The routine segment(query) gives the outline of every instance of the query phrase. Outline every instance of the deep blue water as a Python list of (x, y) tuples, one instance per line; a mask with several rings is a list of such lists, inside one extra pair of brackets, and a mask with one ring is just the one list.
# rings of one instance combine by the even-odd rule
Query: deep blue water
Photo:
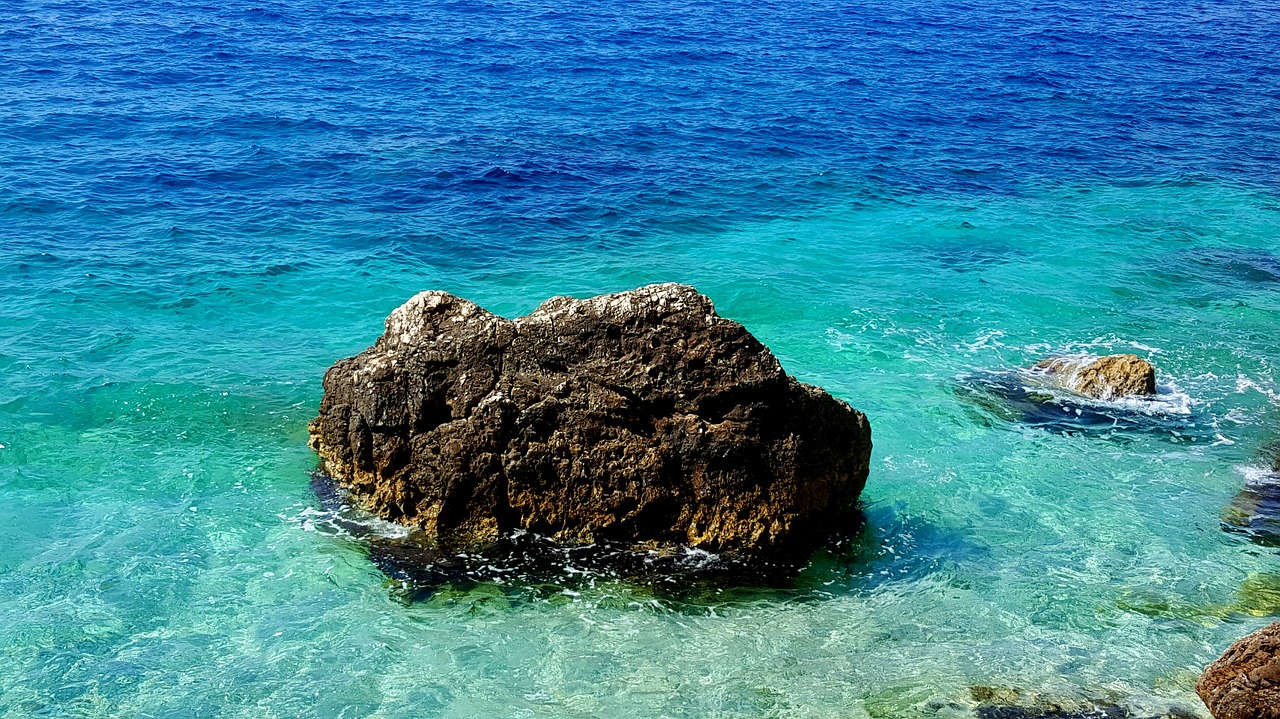
[(91, 227), (96, 243), (231, 241), (260, 249), (268, 237), (297, 253), (385, 248), (436, 264), (465, 252), (468, 258), (644, 241), (658, 234), (712, 232), (850, 201), (904, 200), (925, 193), (953, 193), (969, 198), (1016, 194), (1049, 182), (1234, 181), (1274, 186), (1280, 164), (1280, 16), (1274, 3), (767, 3), (570, 5), (506, 3), (301, 3), (217, 6), (135, 2), (120, 6), (21, 2), (2, 14), (5, 221), (17, 223), (28, 250), (80, 242)]
[[(1280, 610), (1280, 562), (1273, 551), (1220, 531), (1217, 517), (1280, 431), (1280, 194), (1280, 3), (894, 3), (772, 2), (567, 4), (442, 2), (102, 3), (12, 1), (0, 8), (0, 620), (0, 717), (536, 716), (873, 717), (972, 716), (971, 685), (1004, 686), (1049, 696), (1107, 696), (1148, 712), (1194, 704), (1195, 673), (1231, 641)], [(683, 608), (617, 583), (549, 601), (482, 585), (407, 604), (354, 540), (318, 531), (306, 437), (325, 367), (373, 342), (388, 311), (421, 289), (448, 289), (511, 316), (555, 294), (583, 295), (669, 280), (691, 282), (770, 345), (793, 375), (824, 386), (869, 413), (877, 441), (866, 498), (875, 552), (849, 569), (816, 568), (813, 592)], [(958, 377), (1025, 366), (1049, 353), (1135, 351), (1152, 359), (1194, 426), (1107, 436), (1020, 423), (966, 401)]]

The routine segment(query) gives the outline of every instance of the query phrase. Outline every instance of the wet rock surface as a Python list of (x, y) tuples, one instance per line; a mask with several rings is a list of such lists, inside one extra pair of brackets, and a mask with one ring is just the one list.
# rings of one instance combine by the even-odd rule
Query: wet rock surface
[(553, 297), (528, 316), (509, 321), (444, 292), (422, 292), (392, 313), (377, 344), (355, 357), (339, 361), (325, 374), (321, 411), (309, 429), (323, 468), (362, 505), (382, 518), (412, 526), (443, 551), (494, 546), (522, 530), (567, 547), (606, 543), (651, 548), (685, 547), (738, 557), (801, 558), (829, 536), (857, 523), (856, 501), (866, 479), (872, 440), (865, 416), (825, 392), (787, 376), (774, 356), (739, 324), (719, 317), (708, 299), (688, 286), (668, 284), (586, 299)]
[(1196, 686), (1196, 690), (1215, 719), (1280, 719), (1280, 621), (1269, 625), (1241, 639), (1229, 647), (1221, 657), (1207, 668)]
[(1047, 375), (1067, 389), (1096, 399), (1109, 400), (1132, 396), (1150, 396), (1156, 394), (1155, 369), (1149, 362), (1132, 354), (1118, 354), (1101, 357), (1084, 356), (1050, 358), (1037, 363), (1035, 369)]

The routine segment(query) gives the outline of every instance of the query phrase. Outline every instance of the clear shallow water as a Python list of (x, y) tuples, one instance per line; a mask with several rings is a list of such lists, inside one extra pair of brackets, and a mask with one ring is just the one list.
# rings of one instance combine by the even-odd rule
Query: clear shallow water
[[(964, 715), (971, 684), (1120, 697), (1139, 710), (1196, 705), (1190, 689), (1200, 667), (1275, 611), (1276, 553), (1220, 531), (1217, 518), (1280, 425), (1275, 329), (1280, 309), (1280, 199), (1275, 195), (1280, 97), (1274, 4), (1005, 5), (633, 4), (618, 8), (495, 3), (346, 3), (205, 7), (135, 2), (105, 10), (76, 3), (27, 2), (0, 13), (0, 364), (0, 716), (899, 717)], [(693, 283), (773, 348), (789, 371), (848, 400), (871, 416), (877, 442), (866, 498), (871, 537), (864, 561), (842, 569), (820, 561), (797, 591), (680, 603), (605, 581), (574, 595), (483, 586), (407, 604), (355, 542), (312, 530), (306, 434), (327, 365), (370, 344), (389, 310), (422, 288), (444, 288), (513, 316), (554, 294), (588, 294), (669, 279)], [(1184, 435), (1069, 436), (1007, 422), (957, 396), (957, 376), (1026, 365), (1051, 352), (1138, 351), (1190, 400), (1195, 426)]]

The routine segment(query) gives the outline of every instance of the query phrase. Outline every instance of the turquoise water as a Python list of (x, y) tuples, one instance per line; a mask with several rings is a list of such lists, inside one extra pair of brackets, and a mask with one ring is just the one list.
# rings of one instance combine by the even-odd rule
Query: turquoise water
[[(102, 7), (71, 0), (35, 0), (0, 12), (0, 454), (0, 717), (698, 717), (973, 717), (973, 685), (1118, 701), (1145, 717), (1178, 705), (1205, 715), (1191, 689), (1200, 670), (1236, 638), (1280, 615), (1280, 556), (1220, 529), (1219, 514), (1280, 434), (1280, 315), (1279, 14), (1272, 3), (1003, 3), (631, 3), (592, 8), (527, 2), (308, 0), (213, 7), (144, 0)], [(670, 595), (600, 576), (567, 586), (485, 582), (417, 595), (376, 568), (365, 540), (334, 532), (309, 484), (317, 460), (305, 444), (325, 368), (371, 344), (390, 310), (422, 289), (445, 289), (512, 317), (557, 294), (589, 295), (661, 281), (690, 282), (769, 345), (792, 374), (847, 400), (870, 416), (875, 438), (863, 536), (845, 556), (818, 555), (793, 586)], [(1188, 411), (1146, 432), (1079, 433), (1009, 421), (964, 393), (966, 375), (1025, 367), (1048, 354), (1140, 353)]]
[[(905, 202), (829, 204), (821, 213), (621, 248), (590, 249), (503, 265), (439, 268), (391, 257), (371, 257), (354, 271), (317, 257), (287, 267), (268, 254), (216, 269), (193, 269), (180, 246), (168, 271), (186, 285), (180, 293), (140, 286), (131, 266), (94, 264), (73, 252), (27, 255), (4, 282), (29, 291), (20, 310), (6, 307), (0, 462), (0, 599), (7, 626), (0, 645), (5, 716), (929, 716), (941, 703), (966, 701), (970, 684), (1006, 686), (1066, 695), (1121, 696), (1134, 707), (1196, 706), (1190, 690), (1200, 667), (1278, 606), (1239, 601), (1241, 583), (1280, 571), (1275, 554), (1220, 531), (1217, 516), (1277, 426), (1274, 338), (1280, 203), (1269, 194), (1214, 183), (1155, 183), (1126, 186), (1061, 185), (970, 203), (924, 195)], [(877, 436), (865, 501), (876, 548), (846, 570), (816, 567), (807, 591), (681, 604), (617, 582), (535, 597), (488, 584), (410, 604), (368, 560), (361, 542), (315, 531), (305, 426), (316, 410), (322, 369), (374, 340), (386, 313), (420, 287), (442, 287), (512, 316), (553, 294), (616, 290), (659, 279), (692, 282), (771, 346), (792, 374), (828, 388), (869, 414)], [(1188, 394), (1201, 435), (1070, 436), (1006, 423), (956, 399), (956, 377), (972, 370), (1023, 366), (1048, 353), (1138, 351), (1158, 364), (1160, 381)]]

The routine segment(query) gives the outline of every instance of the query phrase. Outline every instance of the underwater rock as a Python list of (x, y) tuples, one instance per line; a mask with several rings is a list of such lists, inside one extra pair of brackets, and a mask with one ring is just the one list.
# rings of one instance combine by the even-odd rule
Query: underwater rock
[(362, 505), (382, 518), (417, 527), (426, 538), (446, 549), (490, 546), (520, 529), (570, 546), (604, 542), (680, 546), (746, 557), (802, 557), (832, 533), (856, 521), (854, 507), (867, 476), (872, 441), (866, 416), (822, 390), (791, 379), (766, 347), (739, 324), (717, 316), (710, 300), (686, 285), (666, 284), (587, 299), (553, 297), (527, 316), (510, 321), (445, 292), (422, 292), (394, 311), (375, 345), (357, 356), (339, 361), (326, 373), (320, 414), (310, 425), (310, 444), (329, 473)]
[(1222, 656), (1208, 667), (1196, 685), (1196, 691), (1210, 711), (1215, 719), (1280, 719), (1280, 621), (1269, 625), (1239, 640), (1230, 646)]
[(1130, 719), (1131, 715), (1127, 709), (1113, 704), (1103, 704), (1080, 709), (1065, 709), (1049, 707), (1028, 707), (1013, 705), (991, 705), (980, 707), (975, 714), (981, 719)]
[(1109, 400), (1130, 396), (1148, 396), (1156, 394), (1155, 369), (1149, 362), (1132, 354), (1119, 354), (1095, 358), (1091, 356), (1050, 358), (1036, 363), (1035, 368), (1053, 377), (1069, 390), (1098, 399)]
[(1200, 424), (1190, 407), (1190, 397), (1161, 386), (1156, 395), (1115, 400), (1099, 400), (1064, 388), (1042, 371), (1016, 369), (1012, 370), (982, 370), (957, 377), (956, 393), (958, 398), (981, 411), (981, 417), (1041, 427), (1057, 432), (1094, 434), (1119, 439), (1130, 433), (1155, 433), (1175, 442), (1212, 441), (1215, 437), (1213, 426)]
[(1221, 516), (1221, 526), (1226, 531), (1246, 535), (1255, 543), (1268, 546), (1280, 546), (1280, 442), (1272, 441), (1261, 450), (1260, 463), (1239, 468), (1245, 476), (1245, 484), (1228, 505), (1224, 507)]
[[(1138, 719), (1130, 708), (1110, 700), (1075, 697), (1046, 697), (1035, 693), (1025, 694), (1020, 690), (1008, 687), (993, 687), (977, 685), (970, 688), (971, 697), (979, 704), (974, 713), (980, 719)], [(1195, 715), (1178, 707), (1170, 707), (1158, 715), (1149, 717), (1142, 715), (1140, 719), (1196, 719)]]
[(1221, 517), (1222, 528), (1227, 531), (1246, 535), (1255, 543), (1272, 546), (1280, 544), (1280, 472), (1259, 472), (1250, 473), (1243, 487), (1223, 510)]
[(1254, 572), (1249, 574), (1241, 583), (1233, 600), (1224, 602), (1200, 603), (1191, 601), (1175, 592), (1146, 589), (1126, 589), (1116, 602), (1116, 606), (1123, 611), (1137, 613), (1151, 618), (1198, 622), (1230, 620), (1242, 616), (1262, 617), (1280, 615), (1280, 575)]

